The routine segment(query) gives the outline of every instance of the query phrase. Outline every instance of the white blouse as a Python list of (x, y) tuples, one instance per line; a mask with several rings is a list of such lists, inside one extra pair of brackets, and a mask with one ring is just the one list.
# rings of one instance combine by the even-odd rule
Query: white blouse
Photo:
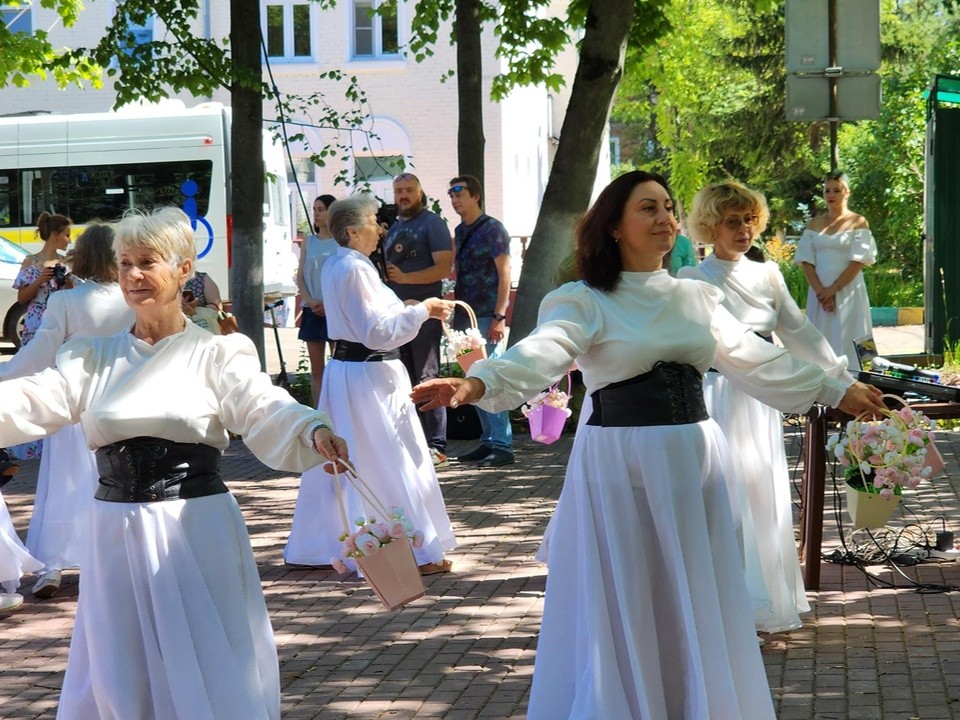
[(0, 380), (29, 375), (53, 366), (57, 352), (66, 341), (75, 337), (92, 337), (113, 334), (132, 326), (135, 316), (126, 303), (118, 284), (87, 281), (73, 288), (52, 293), (45, 308), (40, 326), (30, 343), (20, 348), (10, 360), (0, 365)]
[(847, 387), (855, 381), (847, 371), (847, 359), (836, 355), (826, 339), (799, 308), (790, 293), (778, 265), (774, 262), (759, 263), (742, 256), (738, 261), (722, 260), (711, 254), (699, 266), (680, 268), (679, 277), (703, 280), (721, 289), (724, 293), (722, 304), (738, 320), (765, 337), (775, 332), (780, 342), (796, 357), (819, 366), (830, 376), (842, 381)]
[(406, 305), (381, 280), (372, 262), (360, 253), (350, 248), (340, 247), (335, 255), (328, 259), (322, 271), (322, 286), (329, 338), (357, 342), (373, 350), (392, 350), (414, 339), (429, 312), (422, 303)]
[(229, 431), (240, 435), (254, 454), (272, 468), (301, 472), (319, 464), (321, 457), (313, 448), (312, 433), (317, 423), (330, 424), (326, 415), (297, 403), (286, 391), (273, 385), (268, 375), (260, 371), (259, 360), (251, 340), (239, 333), (217, 337), (188, 322), (184, 330), (150, 345), (126, 331), (111, 336), (70, 340), (57, 355), (55, 367), (32, 376), (0, 382), (0, 448), (38, 438), (80, 421), (92, 449), (137, 436), (154, 436), (177, 442), (204, 443), (223, 450), (229, 445)]
[(664, 270), (653, 272), (623, 272), (616, 290), (607, 294), (579, 282), (567, 284), (548, 294), (541, 305), (537, 329), (500, 357), (475, 363), (468, 374), (480, 378), (486, 386), (485, 398), (476, 404), (492, 413), (517, 406), (563, 375), (574, 360), (580, 366), (588, 392), (651, 370), (659, 360), (691, 364), (703, 373), (713, 365), (740, 389), (785, 412), (803, 412), (816, 402), (836, 407), (845, 395), (845, 384), (826, 375), (819, 367), (801, 362), (782, 349), (759, 338), (721, 306), (723, 292), (703, 282), (674, 279)]

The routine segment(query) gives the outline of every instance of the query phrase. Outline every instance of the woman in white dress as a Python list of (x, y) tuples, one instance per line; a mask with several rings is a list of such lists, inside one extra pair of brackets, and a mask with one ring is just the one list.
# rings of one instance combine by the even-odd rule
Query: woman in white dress
[(330, 235), (328, 224), (328, 210), (337, 198), (327, 194), (316, 197), (313, 206), (313, 224), (314, 232), (301, 243), (299, 262), (296, 277), (302, 308), (298, 338), (306, 343), (310, 365), (312, 401), (315, 407), (319, 399), (326, 359), (327, 345), (331, 338), (328, 332), (320, 284), (320, 274), (322, 266), (326, 259), (337, 251), (338, 244)]
[[(318, 407), (327, 412), (351, 448), (357, 470), (385, 506), (400, 505), (415, 528), (424, 532), (424, 544), (413, 552), (423, 575), (449, 571), (452, 565), (443, 555), (457, 545), (423, 430), (409, 397), (412, 386), (396, 349), (416, 336), (421, 326), (428, 318), (447, 319), (455, 306), (449, 301), (432, 298), (406, 305), (382, 281), (369, 258), (384, 231), (376, 221), (377, 204), (370, 196), (360, 196), (334, 202), (329, 211), (329, 227), (340, 247), (324, 264), (321, 275), (322, 293), (330, 337), (336, 340), (334, 353), (327, 367)], [(318, 467), (303, 477), (284, 559), (291, 564), (325, 565), (341, 555), (340, 535), (343, 531), (332, 477)], [(347, 517), (351, 519), (365, 514), (355, 492), (345, 494), (349, 505)]]
[(39, 571), (43, 567), (42, 563), (31, 556), (17, 534), (2, 494), (0, 491), (0, 617), (18, 609), (23, 605), (23, 597), (17, 591), (22, 576), (26, 573)]
[(823, 193), (828, 212), (811, 219), (797, 246), (794, 262), (801, 266), (809, 284), (805, 313), (816, 328), (825, 336), (836, 353), (848, 358), (848, 367), (854, 370), (860, 367), (855, 348), (855, 341), (872, 335), (870, 304), (861, 268), (876, 263), (877, 249), (874, 238), (864, 217), (849, 210), (847, 206), (850, 190), (847, 175), (836, 171), (825, 179)]
[(546, 597), (528, 713), (529, 720), (612, 718), (619, 720), (771, 720), (774, 712), (751, 616), (734, 516), (727, 491), (727, 451), (721, 430), (706, 414), (700, 386), (703, 372), (712, 365), (731, 375), (738, 385), (786, 409), (804, 409), (817, 400), (852, 411), (880, 409), (878, 394), (860, 383), (845, 391), (841, 383), (757, 337), (721, 307), (722, 293), (709, 284), (671, 278), (661, 260), (671, 248), (676, 226), (669, 190), (661, 176), (635, 170), (618, 178), (603, 191), (578, 228), (578, 263), (583, 281), (562, 286), (543, 299), (538, 327), (501, 357), (475, 363), (466, 379), (439, 379), (417, 385), (412, 397), (427, 408), (475, 401), (490, 412), (514, 407), (556, 379), (576, 360), (592, 400), (591, 416), (576, 434), (549, 548)]
[[(778, 632), (801, 627), (800, 614), (808, 610), (794, 534), (791, 489), (783, 439), (783, 418), (779, 411), (746, 394), (720, 373), (708, 372), (704, 382), (704, 394), (709, 414), (719, 424), (731, 447), (734, 472), (732, 479), (736, 496), (747, 502), (754, 537), (744, 539), (758, 554), (747, 554), (748, 577), (760, 577), (763, 603), (756, 607), (756, 629), (766, 632)], [(819, 366), (829, 375), (849, 387), (855, 381), (846, 370), (846, 359), (839, 357), (793, 301), (777, 263), (751, 261), (745, 254), (766, 226), (769, 214), (764, 196), (739, 183), (730, 181), (705, 187), (695, 196), (687, 223), (696, 242), (713, 246), (713, 252), (697, 268), (682, 268), (678, 276), (706, 281), (724, 291), (723, 306), (737, 319), (768, 341), (773, 333), (792, 355)], [(749, 567), (751, 559), (759, 562), (759, 568)]]
[(0, 444), (37, 438), (79, 421), (96, 454), (100, 477), (90, 521), (78, 607), (58, 715), (61, 720), (184, 720), (193, 718), (275, 720), (280, 716), (278, 658), (257, 570), (242, 514), (219, 474), (219, 459), (231, 432), (241, 435), (254, 454), (271, 467), (300, 472), (324, 460), (346, 457), (346, 444), (332, 433), (323, 414), (298, 404), (262, 372), (253, 344), (243, 335), (215, 336), (188, 322), (181, 309), (181, 291), (195, 264), (195, 238), (188, 217), (178, 208), (164, 208), (152, 214), (127, 216), (115, 227), (121, 289), (136, 318), (132, 328), (112, 336), (71, 340), (58, 351), (55, 367), (31, 376), (0, 382)]
[[(57, 351), (69, 338), (111, 335), (131, 325), (135, 316), (124, 300), (117, 281), (117, 265), (112, 246), (113, 232), (109, 225), (91, 224), (78, 239), (69, 257), (76, 286), (50, 295), (39, 327), (32, 340), (6, 363), (0, 365), (0, 380), (27, 376), (53, 366)], [(89, 448), (81, 425), (72, 424), (44, 438), (34, 506), (27, 535), (26, 547), (45, 566), (32, 589), (33, 594), (40, 598), (51, 598), (60, 588), (62, 569), (78, 566), (84, 543), (83, 537), (98, 478), (95, 457)]]

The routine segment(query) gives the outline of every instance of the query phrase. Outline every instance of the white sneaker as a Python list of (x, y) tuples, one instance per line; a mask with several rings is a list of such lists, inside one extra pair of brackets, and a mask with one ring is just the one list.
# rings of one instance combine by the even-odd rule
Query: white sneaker
[(44, 599), (50, 598), (57, 593), (60, 588), (62, 571), (59, 569), (52, 569), (47, 571), (42, 572), (32, 590), (33, 595), (39, 598)]
[(20, 594), (14, 593), (0, 593), (0, 617), (20, 609), (24, 603), (24, 599)]

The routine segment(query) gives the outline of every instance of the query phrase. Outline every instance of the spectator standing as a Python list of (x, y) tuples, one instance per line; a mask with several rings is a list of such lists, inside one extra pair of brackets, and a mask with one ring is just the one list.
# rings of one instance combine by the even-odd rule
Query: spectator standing
[(669, 260), (668, 270), (670, 275), (676, 277), (679, 271), (683, 267), (695, 267), (698, 263), (697, 256), (690, 239), (686, 236), (682, 234), (678, 234), (675, 240), (674, 246), (668, 256)]
[(301, 245), (296, 281), (300, 296), (302, 308), (298, 338), (306, 343), (310, 363), (311, 397), (315, 408), (319, 398), (325, 364), (326, 345), (330, 341), (322, 298), (320, 282), (320, 271), (325, 260), (337, 251), (338, 244), (331, 236), (328, 226), (328, 209), (336, 199), (331, 195), (321, 195), (315, 199), (313, 206), (313, 233)]
[[(426, 209), (426, 197), (418, 177), (411, 173), (401, 173), (393, 181), (394, 200), (398, 211), (397, 221), (391, 226), (384, 244), (384, 255), (387, 266), (388, 285), (402, 301), (419, 302), (442, 294), (441, 281), (450, 275), (453, 253), (450, 232), (444, 220), (438, 215)], [(415, 338), (400, 348), (400, 357), (410, 376), (413, 385), (439, 376), (442, 327), (440, 320), (430, 318), (423, 325)], [(441, 407), (419, 415), (435, 467), (446, 467), (446, 410)]]
[[(510, 236), (502, 223), (483, 212), (482, 186), (476, 177), (465, 174), (451, 179), (448, 191), (452, 206), (462, 221), (455, 229), (456, 299), (467, 303), (475, 312), (480, 333), (487, 339), (486, 349), (488, 358), (499, 356), (497, 350), (506, 334), (506, 312), (509, 301), (510, 285)], [(497, 467), (513, 463), (512, 429), (507, 411), (491, 413), (477, 409), (482, 430), (481, 445), (473, 451), (458, 457), (460, 461), (477, 462), (480, 467)], [(455, 324), (456, 329), (465, 329), (470, 323), (463, 309), (458, 309)]]
[(826, 176), (823, 187), (823, 195), (828, 211), (811, 219), (798, 243), (794, 262), (801, 266), (809, 284), (805, 313), (811, 322), (827, 339), (835, 352), (847, 357), (850, 369), (860, 368), (854, 342), (872, 335), (870, 304), (862, 268), (876, 263), (877, 247), (866, 218), (847, 208), (850, 191), (847, 175), (838, 171)]

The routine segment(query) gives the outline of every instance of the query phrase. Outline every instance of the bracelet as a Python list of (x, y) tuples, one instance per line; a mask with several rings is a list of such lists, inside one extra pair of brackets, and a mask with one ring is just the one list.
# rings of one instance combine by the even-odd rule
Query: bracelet
[(311, 441), (316, 445), (315, 436), (316, 432), (323, 429), (330, 430), (329, 426), (323, 423), (319, 423), (314, 426), (311, 432)]

